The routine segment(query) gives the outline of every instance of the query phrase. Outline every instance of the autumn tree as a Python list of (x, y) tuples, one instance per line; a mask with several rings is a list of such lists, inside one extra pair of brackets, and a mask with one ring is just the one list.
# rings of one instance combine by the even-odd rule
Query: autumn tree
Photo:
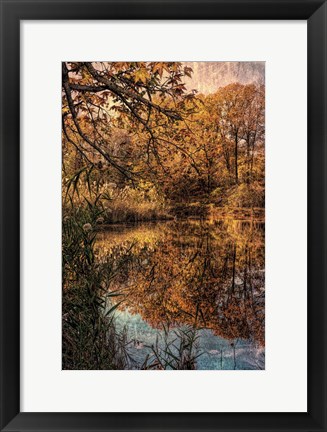
[[(113, 132), (116, 127), (131, 133), (135, 132), (135, 128), (146, 136), (145, 149), (146, 153), (156, 156), (158, 152), (159, 136), (157, 129), (158, 121), (169, 127), (177, 121), (182, 120), (187, 113), (183, 109), (183, 101), (187, 98), (192, 98), (193, 94), (187, 94), (182, 79), (185, 75), (190, 76), (191, 69), (187, 67), (182, 67), (181, 63), (135, 62), (116, 63), (96, 62), (71, 63), (63, 62), (62, 67), (63, 101), (62, 108), (64, 141), (74, 147), (84, 161), (93, 165), (95, 161), (95, 155), (112, 168), (118, 171), (128, 179), (133, 180), (139, 173), (131, 167), (123, 166), (118, 155), (113, 152)], [(153, 102), (154, 95), (158, 96), (160, 100)], [(156, 122), (152, 119), (155, 112)], [(165, 101), (170, 100), (169, 107)]]
[(232, 207), (262, 207), (264, 203), (264, 86), (235, 84), (218, 89), (216, 93), (206, 96), (187, 91), (183, 82), (185, 77), (191, 75), (192, 71), (181, 63), (139, 62), (91, 62), (78, 63), (70, 62), (62, 64), (63, 82), (63, 168), (65, 185), (71, 186), (71, 177), (82, 179), (82, 172), (86, 174), (85, 183), (99, 185), (110, 184), (122, 189), (126, 186), (138, 189), (142, 187), (155, 188), (159, 196), (169, 204), (183, 203), (189, 205), (196, 202), (200, 205), (211, 203), (217, 206), (227, 204)]

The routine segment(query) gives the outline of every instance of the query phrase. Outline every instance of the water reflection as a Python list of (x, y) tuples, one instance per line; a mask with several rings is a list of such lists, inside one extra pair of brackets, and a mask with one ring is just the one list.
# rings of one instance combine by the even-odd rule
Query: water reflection
[[(225, 353), (224, 363), (235, 369), (236, 358), (242, 351), (246, 364), (248, 354), (264, 353), (265, 290), (264, 285), (264, 223), (237, 221), (184, 221), (112, 227), (108, 230), (99, 234), (97, 244), (98, 259), (102, 261), (110, 261), (115, 268), (113, 277), (110, 284), (110, 290), (124, 293), (124, 301), (119, 305), (121, 322), (128, 326), (134, 337), (138, 356), (142, 358), (141, 347), (153, 342), (156, 333), (165, 327), (176, 328), (187, 325), (200, 329), (200, 345), (204, 346), (207, 357), (216, 357), (213, 362), (205, 358), (198, 362), (198, 367), (223, 369), (222, 351)], [(262, 369), (262, 355), (258, 367)], [(226, 362), (226, 356), (231, 358), (230, 363)]]

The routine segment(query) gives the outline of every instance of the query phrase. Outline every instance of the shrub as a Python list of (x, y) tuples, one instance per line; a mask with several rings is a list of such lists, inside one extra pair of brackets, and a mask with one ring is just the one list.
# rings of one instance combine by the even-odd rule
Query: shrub
[(232, 188), (228, 194), (227, 201), (227, 205), (230, 207), (253, 208), (257, 207), (262, 209), (265, 205), (265, 190), (263, 184), (262, 186), (259, 182), (255, 182), (250, 184), (243, 183)]

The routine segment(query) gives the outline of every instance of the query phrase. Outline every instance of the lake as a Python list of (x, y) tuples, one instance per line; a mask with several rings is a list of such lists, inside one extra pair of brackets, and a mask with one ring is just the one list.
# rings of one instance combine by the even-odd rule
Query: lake
[(96, 248), (97, 260), (111, 265), (111, 276), (105, 288), (107, 293), (111, 294), (108, 309), (115, 307), (116, 324), (119, 331), (124, 332), (128, 342), (129, 363), (131, 369), (153, 369), (256, 370), (265, 368), (265, 241), (264, 223), (253, 221), (225, 220), (183, 220), (165, 222), (113, 225), (98, 233)]

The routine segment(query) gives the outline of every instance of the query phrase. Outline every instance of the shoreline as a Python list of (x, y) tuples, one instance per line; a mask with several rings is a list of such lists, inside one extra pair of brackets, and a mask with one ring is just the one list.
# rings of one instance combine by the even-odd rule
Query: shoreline
[(247, 222), (265, 223), (265, 209), (259, 208), (252, 209), (246, 208), (233, 209), (231, 210), (221, 209), (222, 211), (215, 209), (214, 214), (210, 214), (206, 216), (184, 216), (180, 217), (172, 216), (163, 217), (147, 219), (147, 218), (135, 220), (124, 220), (112, 222), (108, 222), (100, 224), (95, 227), (95, 231), (104, 231), (109, 228), (129, 225), (133, 226), (146, 223), (150, 224), (168, 222), (202, 221), (214, 221), (233, 220)]

